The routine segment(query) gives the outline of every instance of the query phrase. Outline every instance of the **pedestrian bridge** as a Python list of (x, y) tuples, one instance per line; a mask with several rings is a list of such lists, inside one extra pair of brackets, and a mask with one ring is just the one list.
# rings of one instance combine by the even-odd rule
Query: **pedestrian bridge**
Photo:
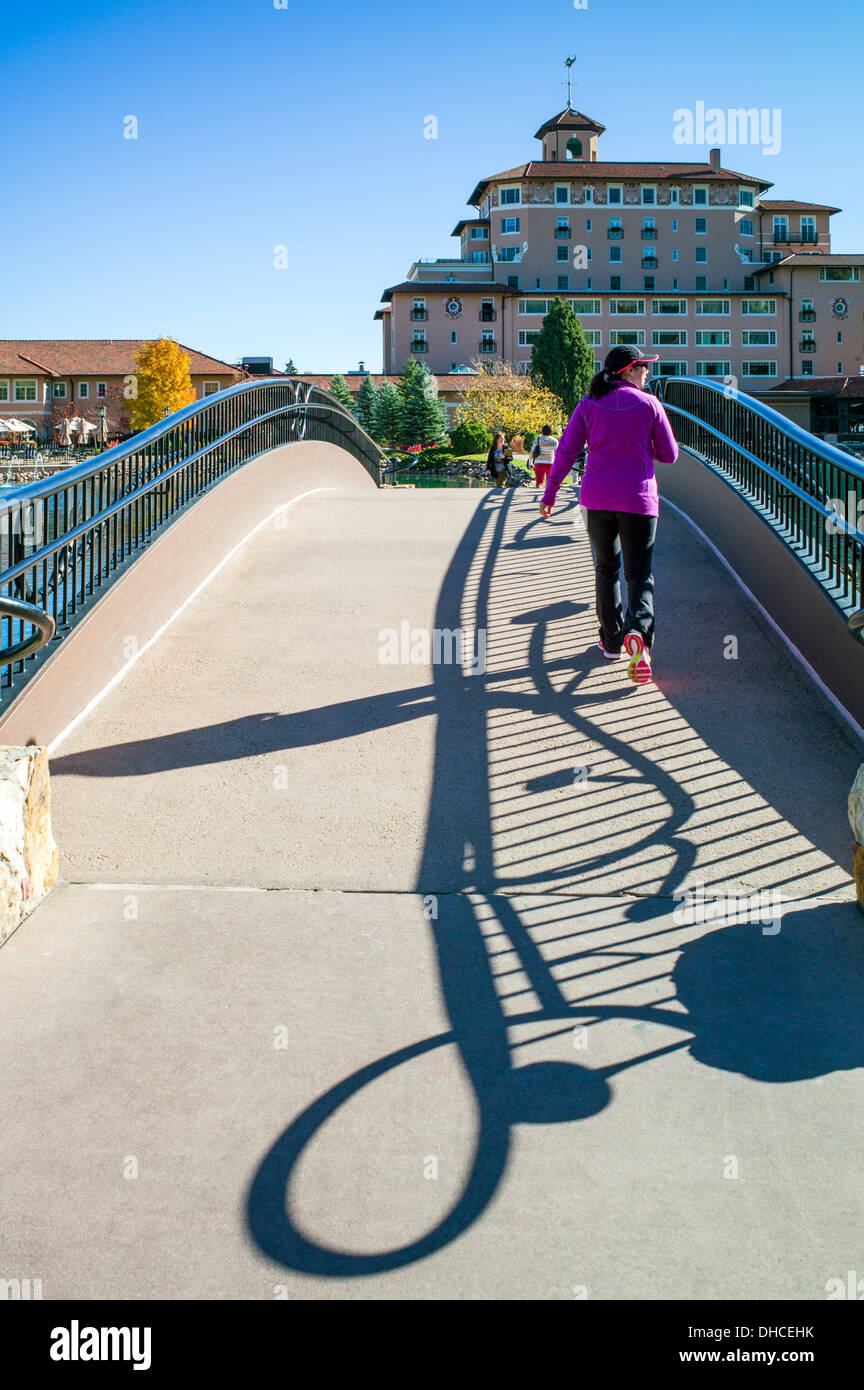
[(849, 1116), (864, 1101), (864, 936), (852, 880), (846, 797), (862, 757), (862, 537), (856, 526), (864, 468), (737, 394), (682, 380), (665, 388), (683, 456), (666, 471), (657, 558), (656, 683), (640, 689), (596, 652), (591, 555), (572, 490), (544, 524), (532, 492), (382, 488), (378, 450), (330, 399), (293, 383), (234, 388), (72, 474), (24, 489), (4, 507), (4, 647), (22, 647), (7, 673), (1, 743), (48, 743), (62, 880), (0, 950), (0, 1025), (5, 1049), (3, 1275), (43, 1278), (45, 1297), (824, 1298), (827, 1281), (854, 1267), (861, 1164)]

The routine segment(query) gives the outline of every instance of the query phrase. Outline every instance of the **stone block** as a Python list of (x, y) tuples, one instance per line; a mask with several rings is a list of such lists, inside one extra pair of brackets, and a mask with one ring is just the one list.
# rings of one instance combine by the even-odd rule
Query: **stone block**
[(58, 851), (52, 834), (50, 808), (50, 786), (47, 751), (43, 746), (0, 746), (0, 944), (7, 939), (56, 881), (58, 865)]

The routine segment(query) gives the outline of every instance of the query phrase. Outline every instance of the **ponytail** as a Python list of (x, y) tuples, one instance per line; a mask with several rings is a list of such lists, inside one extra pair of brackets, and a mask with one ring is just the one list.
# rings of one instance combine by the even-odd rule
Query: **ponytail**
[(619, 383), (615, 379), (611, 378), (605, 369), (601, 369), (594, 375), (589, 384), (586, 394), (589, 398), (600, 399), (614, 390)]

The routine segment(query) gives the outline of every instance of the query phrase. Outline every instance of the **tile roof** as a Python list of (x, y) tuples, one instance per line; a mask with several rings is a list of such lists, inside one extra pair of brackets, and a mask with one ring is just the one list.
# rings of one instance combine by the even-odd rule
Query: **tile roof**
[(827, 395), (838, 397), (864, 398), (864, 377), (843, 377), (838, 375), (833, 377), (817, 377), (788, 379), (761, 392), (759, 395), (784, 394)]
[(492, 293), (513, 294), (525, 293), (513, 287), (495, 282), (471, 281), (418, 281), (408, 280), (388, 288), (382, 293), (382, 303), (388, 300), (397, 292), (408, 292), (418, 295), (426, 293), (452, 293), (479, 292), (487, 295)]
[[(125, 375), (134, 372), (136, 353), (146, 340), (0, 340), (0, 371), (34, 375), (63, 376)], [(195, 375), (209, 374), (241, 376), (241, 368), (181, 345), (190, 357), (190, 372)]]
[(817, 211), (832, 213), (836, 213), (842, 210), (836, 207), (788, 199), (759, 199), (759, 206), (767, 210), (782, 209)]
[[(434, 374), (439, 390), (450, 391), (455, 390), (473, 378), (469, 373)], [(327, 390), (335, 374), (304, 374), (300, 377), (304, 381)], [(387, 383), (398, 385), (401, 379), (399, 375), (391, 375), (370, 373), (373, 384), (378, 388)], [(359, 374), (344, 375), (349, 389), (355, 392), (359, 390), (366, 376)]]
[[(841, 266), (864, 266), (864, 253), (831, 253), (819, 251), (812, 252), (795, 252), (788, 254), (778, 261), (770, 262), (754, 268), (751, 273), (758, 275), (785, 267), (800, 268), (830, 265)], [(850, 282), (836, 281), (841, 284)]]
[(467, 201), (476, 206), (490, 182), (526, 178), (558, 178), (572, 181), (576, 176), (584, 181), (614, 178), (649, 179), (697, 179), (706, 181), (732, 180), (756, 184), (759, 189), (771, 188), (772, 183), (758, 177), (723, 168), (714, 170), (708, 163), (660, 163), (656, 162), (638, 163), (616, 163), (589, 161), (533, 161), (481, 179)]
[(589, 129), (599, 134), (605, 131), (606, 127), (580, 112), (567, 107), (555, 116), (544, 122), (536, 133), (535, 138), (540, 139), (550, 130), (562, 128), (573, 129)]

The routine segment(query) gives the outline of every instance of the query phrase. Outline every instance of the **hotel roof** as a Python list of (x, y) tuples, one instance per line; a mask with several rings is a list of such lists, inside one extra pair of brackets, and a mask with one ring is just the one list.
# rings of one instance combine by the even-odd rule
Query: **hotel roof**
[[(815, 251), (807, 253), (791, 253), (776, 261), (754, 268), (752, 274), (757, 275), (784, 267), (822, 267), (826, 265), (845, 266), (864, 266), (864, 254), (860, 253), (841, 254)], [(845, 283), (839, 280), (835, 283)]]
[(789, 379), (760, 392), (760, 396), (772, 394), (797, 394), (860, 398), (864, 397), (864, 377), (843, 377), (838, 375), (833, 377), (814, 377)]
[(607, 128), (584, 114), (566, 107), (564, 110), (545, 122), (536, 133), (535, 138), (540, 139), (551, 130), (562, 128), (571, 129), (586, 129), (601, 135)]
[(835, 207), (788, 199), (759, 199), (759, 206), (767, 210), (797, 210), (826, 212), (830, 214), (837, 213), (842, 209)]
[(388, 288), (382, 293), (382, 302), (390, 300), (393, 294), (399, 292), (409, 292), (414, 294), (431, 293), (451, 293), (480, 292), (488, 295), (493, 293), (512, 294), (519, 294), (520, 291), (511, 286), (495, 282), (469, 281), (425, 281), (409, 280)]
[[(136, 370), (136, 353), (147, 340), (0, 340), (0, 372), (55, 376), (125, 375)], [(215, 373), (221, 375), (229, 373), (239, 377), (242, 373), (240, 368), (179, 344), (190, 357), (190, 374)]]
[(480, 181), (467, 201), (471, 205), (478, 204), (489, 183), (527, 178), (580, 179), (584, 181), (599, 179), (669, 179), (696, 180), (710, 182), (733, 180), (740, 183), (753, 183), (760, 189), (773, 187), (771, 182), (755, 176), (724, 168), (714, 169), (708, 163), (632, 163), (585, 161), (532, 161), (512, 169), (491, 175)]

